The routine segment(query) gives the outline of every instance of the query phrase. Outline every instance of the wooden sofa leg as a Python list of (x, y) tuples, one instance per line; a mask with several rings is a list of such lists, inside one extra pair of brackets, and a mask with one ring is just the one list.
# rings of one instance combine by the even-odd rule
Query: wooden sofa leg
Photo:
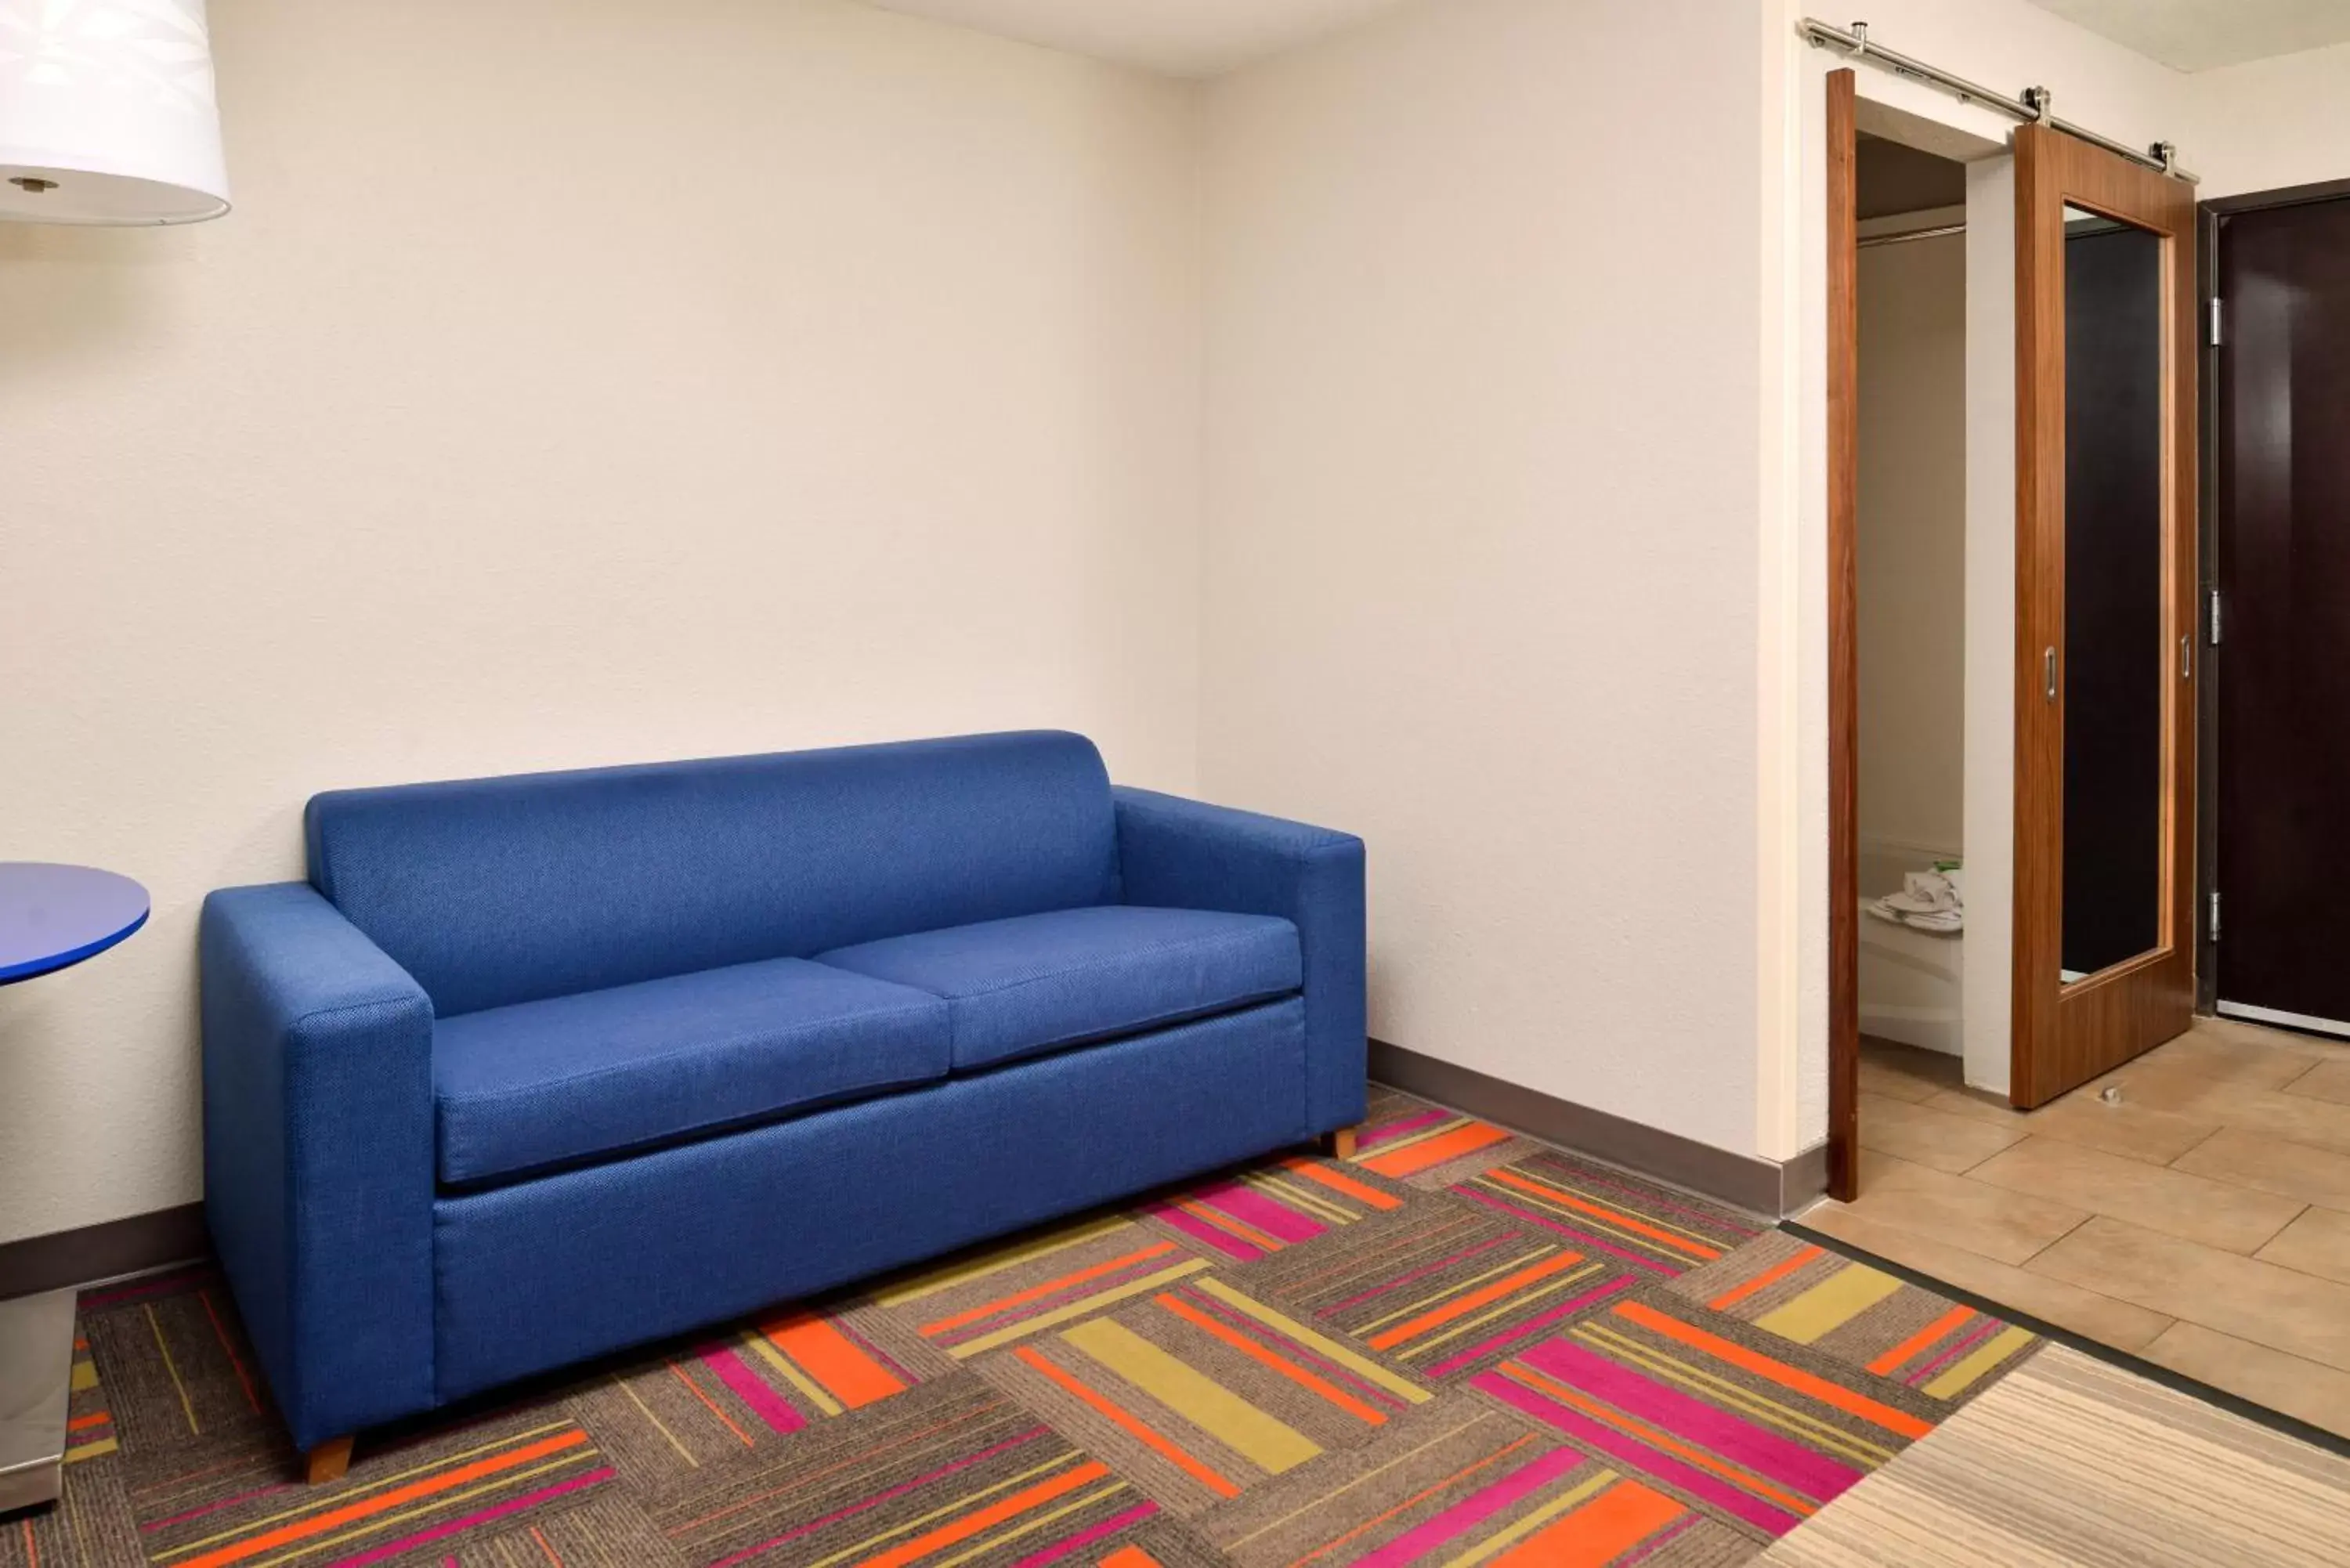
[(1335, 1131), (1326, 1136), (1326, 1146), (1330, 1158), (1342, 1160), (1351, 1160), (1356, 1155), (1358, 1127), (1348, 1127)]
[(325, 1441), (308, 1451), (306, 1463), (307, 1482), (313, 1486), (340, 1480), (348, 1469), (353, 1451), (354, 1438), (347, 1436)]

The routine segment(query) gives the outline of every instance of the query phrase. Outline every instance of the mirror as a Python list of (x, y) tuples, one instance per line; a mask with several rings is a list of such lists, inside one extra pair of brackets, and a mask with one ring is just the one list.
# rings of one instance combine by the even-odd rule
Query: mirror
[(2065, 212), (2064, 622), (2053, 675), (2062, 682), (2064, 755), (2061, 979), (2074, 983), (2163, 945), (2166, 704), (2183, 654), (2172, 642), (2165, 616), (2164, 239), (2151, 232), (2067, 205)]

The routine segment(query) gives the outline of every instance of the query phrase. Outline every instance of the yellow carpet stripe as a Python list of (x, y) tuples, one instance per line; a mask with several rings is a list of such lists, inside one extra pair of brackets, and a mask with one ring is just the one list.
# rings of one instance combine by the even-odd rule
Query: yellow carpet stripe
[(1028, 1243), (993, 1251), (974, 1259), (924, 1272), (891, 1289), (875, 1293), (874, 1300), (885, 1306), (894, 1306), (936, 1293), (956, 1286), (1083, 1243), (1133, 1222), (1123, 1215), (1113, 1215), (1053, 1232)]
[(1597, 1474), (1531, 1512), (1470, 1550), (1446, 1562), (1440, 1568), (1472, 1568), (1563, 1513), (1572, 1509), (1620, 1479), (1616, 1471), (1603, 1469)]
[(192, 1434), (201, 1435), (202, 1430), (192, 1407), (192, 1401), (172, 1355), (161, 1324), (151, 1303), (144, 1305), (144, 1312), (165, 1367), (177, 1394)]
[(1605, 1343), (1618, 1357), (1646, 1368), (1724, 1407), (1742, 1410), (1770, 1425), (1823, 1447), (1836, 1449), (1872, 1468), (1889, 1461), (1896, 1451), (1854, 1436), (1792, 1407), (1774, 1402), (1769, 1397), (1678, 1360), (1644, 1344), (1589, 1324), (1589, 1330), (1576, 1329), (1576, 1336), (1593, 1344)]
[(1097, 1317), (1062, 1333), (1059, 1338), (1269, 1474), (1281, 1474), (1320, 1455), (1322, 1449), (1305, 1435), (1112, 1319)]
[(2032, 1342), (2034, 1337), (2029, 1331), (2012, 1325), (1998, 1335), (1924, 1386), (1923, 1391), (1929, 1397), (1947, 1399), (1963, 1391), (1992, 1368)]
[(598, 1451), (592, 1447), (569, 1453), (524, 1470), (504, 1474), (457, 1492), (439, 1495), (414, 1507), (390, 1514), (374, 1516), (347, 1531), (333, 1535), (313, 1538), (292, 1551), (252, 1563), (248, 1568), (274, 1568), (326, 1552), (404, 1524), (598, 1456)]
[(746, 1344), (769, 1365), (828, 1416), (843, 1415), (845, 1407), (826, 1390), (795, 1365), (764, 1334), (754, 1333), (743, 1337)]
[(1240, 1178), (1242, 1184), (1288, 1206), (1301, 1210), (1333, 1225), (1343, 1225), (1354, 1222), (1355, 1214), (1341, 1205), (1280, 1177), (1252, 1172)]
[(1454, 1131), (1471, 1124), (1473, 1118), (1461, 1116), (1360, 1151), (1360, 1158), (1386, 1155), (1412, 1147)]
[(1797, 1344), (1811, 1345), (1900, 1290), (1902, 1282), (1895, 1277), (1857, 1263), (1848, 1263), (1827, 1279), (1755, 1321), (1756, 1326)]
[(1626, 1212), (1642, 1225), (1669, 1232), (1707, 1248), (1721, 1250), (1726, 1254), (1735, 1244), (1725, 1245), (1720, 1239), (1673, 1222), (1645, 1210), (1638, 1209), (1619, 1196), (1601, 1193), (1578, 1186), (1547, 1168), (1539, 1171), (1540, 1179), (1555, 1189), (1612, 1211)]
[(1354, 1331), (1357, 1337), (1367, 1338), (1377, 1331), (1399, 1320), (1411, 1316), (1439, 1303), (1466, 1293), (1485, 1282), (1561, 1251), (1557, 1246), (1539, 1246), (1534, 1251), (1505, 1261), (1498, 1266), (1458, 1282), (1447, 1285), (1386, 1315), (1361, 1324)]
[(1488, 1409), (1400, 1454), (1327, 1494), (1308, 1496), (1299, 1506), (1232, 1542), (1229, 1550), (1235, 1551), (1259, 1537), (1287, 1525), (1305, 1514), (1331, 1503), (1357, 1488), (1370, 1484), (1388, 1471), (1399, 1468), (1430, 1449), (1485, 1422), (1503, 1418), (1496, 1410)]
[(1407, 1359), (1421, 1356), (1451, 1340), (1501, 1318), (1529, 1308), (1541, 1300), (1589, 1279), (1603, 1269), (1596, 1262), (1546, 1282), (1533, 1290), (1515, 1293), (1486, 1311), (1447, 1328), (1444, 1332), (1417, 1342), (1409, 1350), (1398, 1353)]
[(119, 1439), (110, 1437), (95, 1442), (68, 1449), (62, 1457), (62, 1462), (71, 1464), (113, 1453), (119, 1450)]
[(1220, 1280), (1211, 1277), (1199, 1281), (1196, 1288), (1345, 1366), (1413, 1404), (1426, 1403), (1434, 1396), (1359, 1354), (1236, 1291)]
[(610, 1379), (629, 1398), (650, 1423), (691, 1468), (699, 1469), (698, 1459), (688, 1450), (629, 1384), (615, 1373)]
[(1024, 1337), (1135, 1295), (1149, 1292), (1212, 1266), (1209, 1260), (1192, 1259), (1146, 1277), (1126, 1282), (1018, 1323), (1009, 1324), (977, 1338), (949, 1348), (953, 1358), (965, 1359), (1003, 1344)]
[(99, 1386), (99, 1378), (94, 1361), (77, 1361), (72, 1366), (69, 1381), (70, 1392), (85, 1392)]

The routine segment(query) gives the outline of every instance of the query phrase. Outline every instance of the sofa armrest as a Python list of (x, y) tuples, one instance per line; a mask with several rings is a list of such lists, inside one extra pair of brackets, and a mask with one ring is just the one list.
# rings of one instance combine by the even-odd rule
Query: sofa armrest
[(1125, 899), (1130, 904), (1276, 915), (1291, 919), (1301, 938), (1306, 1018), (1309, 1131), (1323, 1132), (1360, 1123), (1367, 1109), (1365, 845), (1352, 835), (1121, 785), (1114, 793)]
[(434, 1133), (431, 1002), (418, 983), (306, 883), (218, 890), (204, 901), (200, 929), (206, 1215), (215, 1246), (275, 1397), (300, 1449), (432, 1404)]

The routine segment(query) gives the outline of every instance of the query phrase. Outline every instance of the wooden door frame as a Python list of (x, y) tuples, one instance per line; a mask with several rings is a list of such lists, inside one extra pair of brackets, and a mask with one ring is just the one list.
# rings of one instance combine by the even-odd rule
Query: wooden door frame
[[(2078, 1042), (2103, 1033), (2137, 1034), (2179, 1002), (2191, 1012), (2195, 952), (2196, 660), (2198, 570), (2196, 243), (2192, 188), (2049, 128), (2026, 124), (2015, 133), (2017, 389), (2014, 898), (2010, 1100), (2019, 1111), (2034, 1108), (2089, 1075)], [(2064, 650), (2064, 261), (2062, 210), (2067, 202), (2160, 234), (2165, 240), (2162, 302), (2168, 314), (2162, 367), (2162, 414), (2166, 437), (2166, 642), (2188, 637), (2186, 674), (2166, 687), (2164, 742), (2168, 794), (2161, 888), (2163, 931), (2158, 949), (2066, 987), (2057, 981), (2062, 951), (2064, 685), (2052, 701), (2044, 689), (2043, 649)], [(2181, 995), (2149, 994), (2169, 971)], [(2100, 1058), (2095, 1073), (2120, 1064)]]
[(1856, 77), (1849, 67), (1826, 77), (1826, 321), (1828, 754), (1828, 1196), (1847, 1202), (1858, 1195), (1857, 1098), (1859, 1064), (1857, 771), (1858, 688), (1857, 627), (1858, 354)]

